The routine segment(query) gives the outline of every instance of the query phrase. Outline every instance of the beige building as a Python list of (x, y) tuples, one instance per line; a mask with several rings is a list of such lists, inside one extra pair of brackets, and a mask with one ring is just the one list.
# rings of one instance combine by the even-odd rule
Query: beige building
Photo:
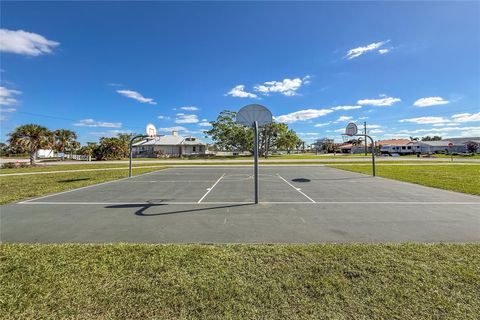
[(188, 137), (179, 136), (177, 131), (172, 131), (172, 135), (165, 135), (156, 137), (152, 139), (147, 139), (133, 144), (132, 149), (133, 157), (137, 158), (142, 157), (148, 158), (165, 157), (175, 157), (197, 155), (205, 155), (207, 144), (193, 136), (186, 136)]

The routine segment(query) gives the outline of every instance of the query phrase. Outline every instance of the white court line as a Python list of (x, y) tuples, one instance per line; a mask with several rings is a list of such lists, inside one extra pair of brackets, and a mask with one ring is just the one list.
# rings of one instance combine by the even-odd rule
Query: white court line
[[(64, 170), (48, 171), (26, 172), (14, 173), (0, 174), (0, 177), (7, 176), (17, 176), (30, 175), (51, 174), (61, 173), (80, 172), (102, 171), (121, 170), (127, 170), (130, 168), (128, 167), (114, 167), (110, 168), (102, 168), (82, 169)], [(166, 166), (162, 165), (158, 165), (154, 166), (148, 166), (132, 167), (132, 169), (151, 168), (166, 168)]]
[(209, 182), (213, 182), (216, 180), (169, 180), (171, 181), (163, 180), (138, 180), (140, 181), (130, 180), (132, 181), (127, 181), (125, 182), (134, 183), (184, 183), (189, 182), (187, 183), (194, 182), (202, 182), (200, 183)]
[[(96, 184), (82, 187), (64, 191), (39, 197), (34, 198), (19, 202), (17, 203), (19, 204), (23, 204), (42, 199), (72, 192), (80, 190), (94, 187), (108, 184), (122, 181), (150, 174), (156, 173), (158, 171), (152, 171), (154, 172), (149, 172), (133, 176), (132, 178), (128, 177), (117, 179), (116, 180), (108, 181)], [(166, 168), (161, 171), (170, 169), (171, 168)]]
[[(247, 204), (254, 204), (254, 202), (181, 202), (160, 202), (156, 203), (140, 202), (59, 202), (38, 201), (34, 202), (20, 202), (16, 204), (24, 204), (33, 205), (37, 204), (44, 205), (140, 205), (158, 205), (162, 204), (169, 205), (224, 205)], [(260, 202), (260, 204), (298, 204), (321, 205), (357, 204), (394, 204), (417, 205), (480, 205), (480, 202), (429, 202), (413, 201), (409, 202), (397, 201), (334, 201), (307, 202), (278, 201), (274, 202)]]
[(317, 202), (315, 201), (300, 190), (300, 188), (298, 188), (293, 185), (277, 173), (277, 176), (289, 185), (294, 189), (311, 201), (313, 203)]
[(203, 197), (197, 202), (199, 203), (203, 202), (202, 201), (213, 189), (220, 181), (225, 175), (225, 173), (223, 173), (221, 177), (211, 186), (213, 187), (208, 188), (207, 192), (203, 195)]

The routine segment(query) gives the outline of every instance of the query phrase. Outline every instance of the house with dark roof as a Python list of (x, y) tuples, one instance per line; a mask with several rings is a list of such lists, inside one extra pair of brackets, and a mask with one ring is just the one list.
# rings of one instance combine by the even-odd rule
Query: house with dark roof
[(132, 145), (132, 153), (135, 158), (143, 157), (147, 158), (168, 157), (175, 157), (197, 155), (204, 155), (206, 152), (207, 144), (193, 136), (186, 136), (188, 137), (179, 136), (177, 131), (172, 131), (172, 135), (164, 135), (155, 137), (155, 138), (143, 140)]

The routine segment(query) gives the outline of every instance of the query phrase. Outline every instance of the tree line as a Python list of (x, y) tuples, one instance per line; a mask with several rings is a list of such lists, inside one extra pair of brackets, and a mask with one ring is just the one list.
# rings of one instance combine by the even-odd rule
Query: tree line
[[(253, 128), (237, 124), (235, 120), (236, 116), (236, 112), (228, 110), (224, 110), (219, 115), (216, 120), (211, 122), (212, 128), (204, 133), (212, 139), (216, 149), (220, 151), (233, 151), (242, 152), (247, 151), (253, 153)], [(291, 128), (290, 130), (287, 124), (283, 123), (279, 123), (274, 121), (271, 124), (259, 127), (259, 153), (267, 158), (273, 150), (285, 150), (289, 152), (294, 149), (303, 148), (304, 143)]]
[[(133, 134), (120, 133), (115, 137), (101, 137), (98, 142), (88, 142), (83, 147), (77, 140), (77, 135), (74, 131), (65, 129), (50, 130), (46, 127), (36, 124), (26, 124), (18, 127), (9, 133), (8, 144), (1, 143), (0, 152), (2, 156), (9, 155), (28, 154), (30, 158), (30, 164), (35, 166), (37, 154), (40, 149), (48, 149), (60, 153), (63, 161), (65, 154), (72, 153), (89, 156), (97, 160), (114, 160), (129, 157), (129, 143)], [(246, 151), (253, 152), (253, 129), (235, 123), (236, 111), (224, 110), (219, 115), (216, 120), (211, 122), (212, 128), (204, 133), (211, 138), (216, 150), (241, 152)], [(284, 123), (274, 122), (268, 125), (260, 127), (259, 134), (259, 150), (261, 155), (267, 157), (275, 150), (287, 150), (287, 152), (304, 147), (304, 143), (288, 125)]]
[(0, 150), (2, 156), (9, 155), (28, 154), (30, 158), (30, 164), (35, 166), (37, 154), (40, 149), (48, 149), (62, 154), (61, 159), (64, 160), (66, 153), (73, 153), (90, 156), (98, 160), (113, 160), (128, 157), (129, 153), (129, 144), (132, 134), (119, 134), (115, 137), (101, 137), (98, 142), (89, 142), (83, 147), (77, 140), (77, 135), (74, 131), (65, 129), (50, 130), (43, 126), (36, 124), (26, 124), (18, 127), (9, 134), (8, 144), (1, 143)]

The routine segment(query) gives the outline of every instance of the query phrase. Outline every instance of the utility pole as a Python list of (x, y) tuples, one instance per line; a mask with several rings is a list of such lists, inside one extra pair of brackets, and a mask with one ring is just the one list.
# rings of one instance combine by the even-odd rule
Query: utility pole
[[(367, 156), (367, 142), (366, 138), (364, 142), (365, 144), (365, 156)], [(364, 123), (364, 134), (367, 135), (367, 133), (366, 120)], [(373, 154), (373, 149), (372, 151)], [(373, 146), (371, 147), (373, 148)]]

